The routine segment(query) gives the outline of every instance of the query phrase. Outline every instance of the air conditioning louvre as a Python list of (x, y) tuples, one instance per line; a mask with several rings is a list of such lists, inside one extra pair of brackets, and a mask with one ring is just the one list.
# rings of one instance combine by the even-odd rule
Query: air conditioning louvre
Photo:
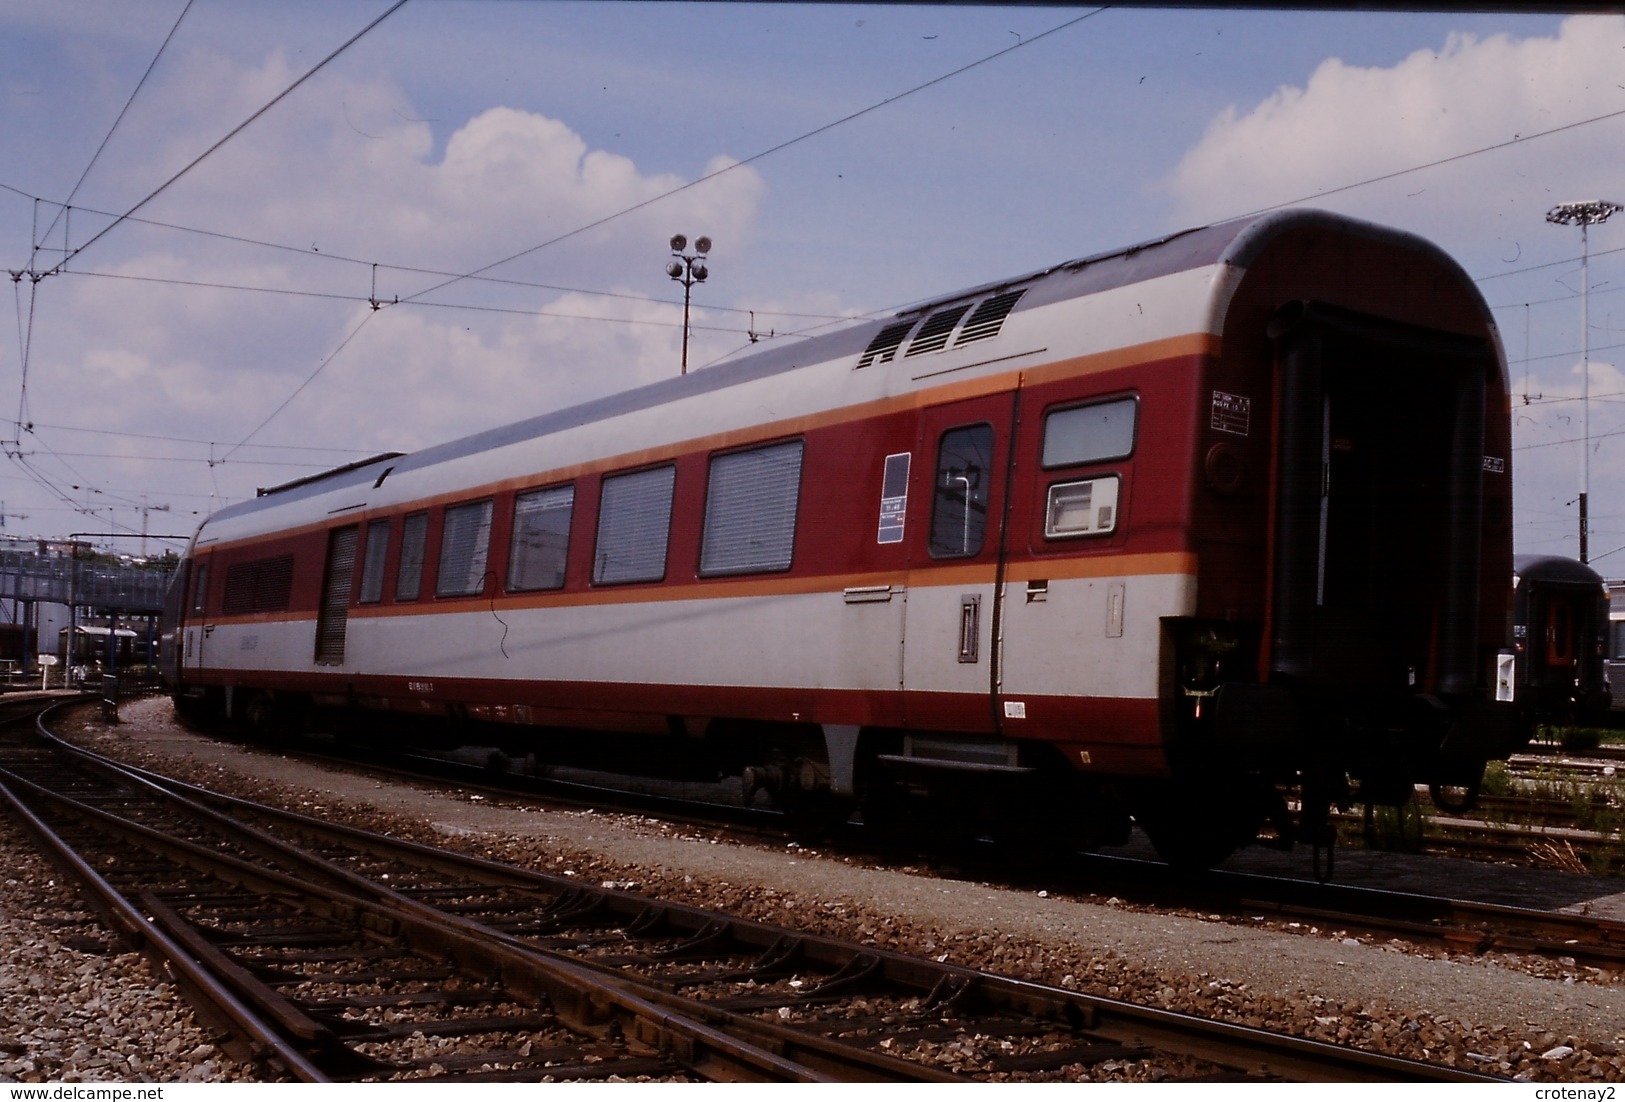
[(871, 341), (857, 362), (856, 368), (861, 369), (872, 365), (885, 363), (891, 360), (904, 339), (916, 323), (915, 318), (906, 321), (894, 323), (883, 328)]
[(946, 347), (948, 339), (959, 320), (969, 308), (969, 303), (946, 308), (932, 315), (926, 320), (910, 344), (906, 356), (911, 356), (940, 351)]
[(982, 301), (967, 319), (959, 335), (956, 345), (962, 345), (976, 341), (988, 339), (998, 334), (1005, 319), (1025, 292), (1026, 288), (996, 294)]

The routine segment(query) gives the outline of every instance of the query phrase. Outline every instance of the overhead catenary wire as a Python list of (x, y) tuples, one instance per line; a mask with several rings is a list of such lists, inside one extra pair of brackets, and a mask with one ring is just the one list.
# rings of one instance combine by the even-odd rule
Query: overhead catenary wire
[(60, 219), (64, 218), (81, 188), (147, 82), (174, 38), (186, 16), (191, 11), (194, 0), (187, 1), (145, 71), (94, 152), (86, 166), (59, 208), (56, 216), (34, 243), (35, 251), (40, 247), (39, 237), (48, 237)]
[[(445, 279), (451, 282), (476, 282), (529, 290), (541, 290), (642, 303), (666, 303), (670, 300), (631, 293), (510, 278), (370, 260), (327, 251), (314, 252), (307, 246), (296, 246), (138, 217), (123, 216), (126, 222), (260, 248), (296, 254), (303, 258), (363, 266), (383, 271)], [(274, 295), (337, 298), (367, 302), (371, 296), (195, 280), (97, 271), (80, 268), (60, 273), (81, 278), (101, 278), (151, 282), (215, 290), (233, 290)], [(748, 316), (753, 312), (769, 316), (836, 322), (852, 320), (853, 315), (710, 305), (707, 311)], [(50, 202), (0, 181), (0, 189), (41, 204)], [(116, 217), (107, 212), (81, 207), (80, 212)]]
[[(1000, 49), (885, 99), (815, 128), (712, 172), (491, 263), (444, 280), (413, 294), (400, 297), (392, 305), (408, 304), (462, 280), (481, 275), (508, 263), (570, 239), (699, 186), (709, 181), (775, 154), (909, 97), (1078, 24), (1108, 9), (1100, 7), (1071, 19), (1036, 35)], [(314, 370), (281, 405), (256, 426), (243, 443), (261, 431), (319, 376), (332, 361), (359, 333), (362, 325), (356, 325), (334, 352), (322, 360)]]
[[(218, 445), (220, 441), (205, 438), (90, 427), (86, 426), (36, 422), (34, 428), (72, 433), (169, 443), (193, 445)], [(370, 453), (363, 449), (297, 444), (256, 444), (248, 446), (257, 450), (361, 455)]]
[[(382, 302), (363, 294), (281, 288), (114, 273), (76, 272), (77, 277), (177, 286), (216, 291), (232, 291), (373, 305), (374, 309), (404, 304), (424, 309), (460, 310), (481, 313), (494, 313), (663, 328), (679, 328), (680, 322), (644, 318), (623, 318), (544, 309), (530, 309), (432, 301)], [(847, 322), (855, 319), (853, 315), (788, 314), (778, 315), (797, 317), (824, 322)], [(664, 303), (661, 299), (605, 292), (606, 296), (645, 303)], [(694, 325), (690, 328), (732, 333), (742, 332), (734, 327)], [(744, 314), (749, 312), (741, 309), (732, 312)]]
[(362, 315), (360, 320), (334, 350), (321, 360), (317, 366), (287, 398), (240, 441), (217, 460), (211, 460), (211, 467), (227, 461), (240, 450), (295, 400), (358, 335), (376, 314), (369, 312)]
[(430, 287), (408, 298), (414, 298), (431, 293), (469, 276), (478, 275), (578, 236), (611, 222), (693, 189), (729, 173), (769, 157), (871, 114), (1082, 23), (1108, 10), (1108, 6), (1102, 6), (911, 87), (903, 91), (800, 134), (678, 186), (476, 269), (469, 273)]
[[(324, 57), (274, 97), (127, 210), (124, 215), (118, 217), (78, 247), (69, 249), (65, 244), (63, 258), (50, 268), (40, 272), (30, 272), (34, 286), (44, 277), (65, 271), (69, 262), (100, 240), (131, 216), (151, 202), (175, 183), (211, 156), (334, 60), (403, 6), (408, 0), (397, 0), (382, 13)], [(32, 306), (27, 336), (24, 340), (24, 351), (22, 363), (18, 419), (18, 450), (9, 457), (21, 466), (45, 488), (67, 500), (71, 500), (42, 473), (23, 462), (20, 445), (23, 428), (26, 423), (28, 350), (32, 334)], [(165, 41), (165, 48), (175, 32), (173, 27), (170, 36)], [(14, 273), (14, 282), (20, 278)], [(63, 464), (71, 470), (71, 465)], [(141, 83), (147, 78), (144, 74)]]
[(64, 269), (69, 262), (108, 234), (227, 144), (406, 4), (409, 0), (397, 0), (391, 6), (342, 43), (222, 137), (189, 162), (116, 219), (66, 255), (47, 274)]
[[(1048, 30), (1032, 36), (1016, 44), (978, 59), (948, 73), (940, 75), (905, 91), (790, 139), (730, 165), (639, 203), (573, 229), (565, 233), (472, 271), (455, 273), (402, 265), (396, 265), (350, 257), (330, 257), (326, 254), (313, 254), (332, 259), (339, 259), (354, 263), (386, 267), (392, 270), (428, 275), (444, 279), (444, 281), (407, 298), (419, 297), (454, 282), (479, 279), (492, 279), (486, 273), (492, 269), (583, 233), (611, 221), (704, 183), (735, 169), (751, 163), (874, 111), (997, 58), (1014, 50), (1022, 48), (1101, 12), (1106, 8), (1099, 8)], [(1317, 192), (1311, 195), (1261, 208), (1250, 213), (1255, 214), (1315, 198), (1336, 194), (1374, 183), (1393, 179), (1407, 174), (1530, 141), (1624, 115), (1625, 111), (1617, 111), (1566, 123), (1535, 133), (1516, 136), (1511, 140), (1481, 147), (1429, 162)], [(309, 249), (239, 237), (232, 235), (156, 222), (147, 222), (147, 224), (214, 236), (269, 248), (276, 248), (311, 255)], [(636, 298), (638, 296), (617, 296), (613, 293), (580, 288), (567, 288), (544, 284), (528, 284), (521, 281), (511, 281), (521, 286), (534, 286), (542, 289), (574, 291), (578, 293), (610, 295), (616, 297)], [(1481, 282), (1515, 274), (1558, 265), (1567, 261), (1560, 261), (1477, 277)], [(317, 68), (329, 61), (373, 26), (380, 22), (402, 4), (397, 4), (320, 63)], [(277, 101), (273, 100), (195, 161), (193, 165), (222, 144)], [(159, 192), (155, 192), (125, 214), (117, 216), (119, 221), (132, 220), (135, 212)], [(314, 68), (279, 95), (278, 100), (315, 72)], [(713, 310), (732, 310), (739, 313), (747, 313), (746, 308), (708, 307)], [(193, 166), (189, 166), (157, 190), (162, 190)], [(0, 183), (0, 187), (24, 194), (16, 189)], [(828, 320), (847, 320), (845, 315)], [(1597, 256), (1606, 255), (1606, 252), (1598, 252)], [(75, 253), (83, 251), (83, 245)]]
[[(298, 389), (275, 411), (263, 422), (254, 429), (254, 434), (250, 434), (250, 437), (246, 438), (244, 442), (253, 438), (253, 435), (258, 433), (263, 430), (266, 425), (279, 414), (282, 410), (286, 409), (288, 402), (290, 402), (301, 392), (311, 384), (317, 374), (321, 372), (333, 355), (337, 355), (339, 350), (337, 348), (333, 354), (325, 358), (313, 373), (300, 384)], [(492, 278), (487, 273), (491, 267), (505, 263), (506, 260), (496, 261), (495, 264), (483, 269), (479, 269), (472, 273), (461, 274), (451, 273), (439, 273), (451, 276), (453, 279), (487, 279)], [(514, 259), (519, 256), (526, 255), (530, 252), (536, 251), (535, 249), (544, 247), (550, 242), (545, 242), (541, 245), (536, 246), (531, 249), (523, 253), (514, 254), (514, 256), (506, 259)], [(441, 304), (424, 301), (421, 301), (413, 304), (423, 306), (440, 306), (446, 304)], [(227, 452), (227, 456), (236, 456), (238, 461), (242, 460), (237, 448), (233, 448), (231, 451)], [(344, 343), (348, 344), (351, 339), (357, 334), (353, 331), (344, 338)], [(492, 307), (463, 307), (461, 308), (472, 309), (493, 310), (498, 308)], [(591, 226), (577, 228), (579, 229), (571, 233), (583, 232), (587, 229), (591, 229)], [(692, 187), (704, 181), (702, 180), (697, 180), (684, 187)], [(1486, 148), (1500, 148), (1509, 143), (1501, 143), (1503, 145)], [(219, 460), (211, 460), (215, 462), (223, 461), (223, 458)], [(1382, 179), (1391, 178), (1391, 176), (1379, 178)], [(427, 295), (427, 291), (418, 293)], [(254, 447), (258, 447), (263, 445), (250, 445)], [(1036, 39), (1030, 39), (1027, 41), (1036, 41)], [(1532, 135), (1529, 137), (1535, 137), (1539, 135)], [(239, 443), (238, 448), (243, 447)], [(69, 273), (72, 274), (83, 274), (81, 273)], [(1434, 162), (1435, 164), (1444, 162)], [(1428, 166), (1419, 166), (1423, 168)], [(1340, 191), (1345, 189), (1336, 189)], [(1496, 278), (1492, 276), (1487, 278)], [(345, 347), (342, 344), (340, 348)], [(1329, 193), (1320, 193), (1323, 194), (1331, 194)], [(448, 307), (449, 308), (458, 308), (456, 307)], [(1522, 140), (1528, 140), (1527, 138)], [(843, 318), (842, 320), (847, 320)]]

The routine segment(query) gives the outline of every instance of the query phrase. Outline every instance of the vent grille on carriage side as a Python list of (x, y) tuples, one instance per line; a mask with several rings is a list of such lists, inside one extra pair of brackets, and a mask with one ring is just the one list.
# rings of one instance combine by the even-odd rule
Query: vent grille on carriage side
[(857, 369), (888, 362), (893, 359), (899, 346), (916, 323), (915, 318), (886, 326), (873, 338), (856, 364)]
[(222, 612), (229, 615), (247, 613), (284, 611), (289, 607), (294, 571), (294, 557), (290, 554), (244, 563), (232, 564), (227, 568)]
[(940, 351), (946, 347), (948, 339), (959, 320), (969, 308), (969, 303), (946, 308), (930, 316), (910, 343), (906, 356), (911, 356)]
[(1026, 287), (994, 295), (982, 301), (967, 319), (959, 335), (956, 346), (990, 338), (998, 334), (1005, 319), (1025, 292)]
[(317, 620), (315, 662), (324, 665), (342, 664), (344, 658), (348, 611), (359, 539), (359, 525), (350, 525), (329, 533), (327, 563)]

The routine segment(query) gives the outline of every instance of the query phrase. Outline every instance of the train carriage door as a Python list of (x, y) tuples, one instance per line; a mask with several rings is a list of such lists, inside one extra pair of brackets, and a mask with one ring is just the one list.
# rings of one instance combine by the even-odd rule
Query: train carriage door
[(1275, 675), (1311, 684), (1386, 688), (1396, 692), (1465, 692), (1475, 685), (1486, 373), (1495, 366), (1481, 343), (1309, 305), (1281, 330), (1282, 397), (1270, 665)]
[(196, 672), (204, 667), (204, 642), (213, 631), (213, 625), (206, 622), (211, 560), (206, 557), (194, 561), (188, 580), (191, 589), (183, 595), (181, 621), (184, 625), (181, 641), (181, 668), (185, 671)]
[(321, 603), (317, 621), (314, 661), (321, 665), (341, 665), (344, 657), (348, 612), (354, 579), (359, 530), (358, 526), (353, 525), (330, 532)]
[(1572, 594), (1553, 593), (1548, 602), (1541, 633), (1543, 646), (1541, 659), (1548, 669), (1561, 670), (1572, 676), (1580, 648), (1577, 641), (1581, 634), (1577, 629), (1579, 619), (1574, 614)]
[(925, 409), (920, 415), (910, 499), (921, 504), (921, 522), (910, 526), (908, 595), (905, 615), (904, 652), (905, 717), (910, 728), (983, 732), (994, 727), (990, 697), (998, 675), (995, 630), (1003, 549), (1002, 520), (1009, 483), (1010, 442), (1016, 406), (1013, 391)]

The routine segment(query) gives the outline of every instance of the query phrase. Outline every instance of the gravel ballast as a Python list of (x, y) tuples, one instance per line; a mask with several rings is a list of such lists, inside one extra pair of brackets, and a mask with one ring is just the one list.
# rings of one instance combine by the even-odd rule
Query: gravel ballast
[[(223, 790), (560, 874), (907, 952), (925, 953), (964, 965), (1137, 1002), (1525, 1079), (1625, 1082), (1625, 983), (1581, 969), (1540, 976), (1490, 961), (1427, 955), (1396, 944), (1364, 941), (1311, 927), (1147, 912), (1110, 900), (1072, 898), (902, 870), (862, 867), (850, 859), (793, 847), (768, 848), (721, 844), (708, 832), (633, 817), (546, 810), (356, 775), (260, 749), (209, 742), (176, 725), (167, 699), (126, 702), (117, 728), (88, 724), (79, 740), (102, 751)], [(12, 881), (0, 906), (0, 935), (9, 952), (0, 968), (0, 1081), (225, 1080), (252, 1078), (258, 1072), (226, 1058), (140, 958), (105, 946), (74, 947), (69, 936), (99, 938), (95, 927), (54, 925), (74, 904), (9, 823), (1, 833)]]
[(28, 1083), (118, 1081), (208, 1082), (255, 1081), (263, 1078), (259, 1068), (228, 1058), (217, 1046), (213, 1033), (199, 1026), (178, 993), (141, 955), (127, 949), (80, 907), (77, 886), (65, 885), (54, 867), (38, 855), (29, 838), (7, 818), (0, 815), (0, 849), (6, 868), (0, 911), (0, 1081)]

